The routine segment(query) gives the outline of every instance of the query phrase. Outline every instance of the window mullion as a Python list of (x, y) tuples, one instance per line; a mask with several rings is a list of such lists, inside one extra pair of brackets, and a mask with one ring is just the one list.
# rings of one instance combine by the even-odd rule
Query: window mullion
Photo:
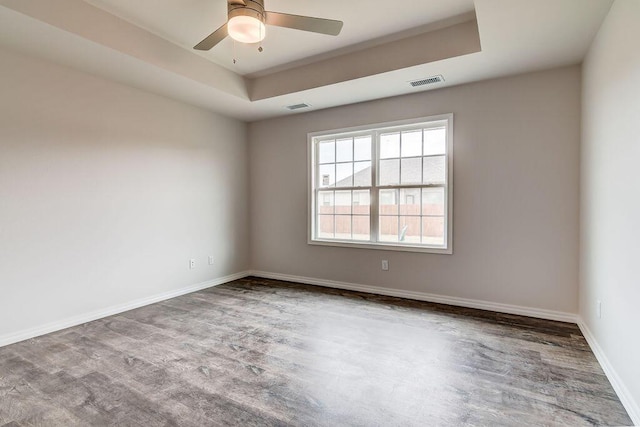
[[(420, 226), (419, 224), (420, 231), (419, 242), (424, 245), (423, 238), (424, 233), (423, 226), (423, 212), (422, 208), (423, 204), (422, 198), (423, 194), (423, 186), (419, 190), (419, 198), (418, 196), (419, 208), (418, 215)], [(424, 161), (425, 163), (424, 154), (425, 139), (424, 136), (425, 133), (423, 128), (421, 134), (421, 148), (420, 146), (422, 156), (420, 163), (420, 183), (424, 185)]]
[(351, 206), (350, 213), (351, 211), (350, 220), (350, 224), (351, 240), (354, 240), (354, 192), (352, 189), (351, 194)]
[(422, 198), (423, 194), (422, 188), (419, 192), (419, 210), (420, 232), (420, 244), (424, 244), (423, 240), (424, 232), (423, 225), (424, 227), (423, 220), (423, 212), (422, 208), (423, 204)]
[[(399, 155), (398, 162), (399, 171), (398, 180), (398, 185), (402, 185), (402, 154), (403, 136), (403, 132), (399, 131), (399, 150), (398, 157)], [(398, 220), (398, 225), (399, 223), (399, 218)], [(398, 195), (399, 197), (399, 192)]]
[(403, 189), (426, 188), (446, 188), (446, 184), (406, 184), (402, 185), (391, 185), (379, 186), (380, 189)]
[(395, 189), (396, 193), (397, 199), (396, 197), (397, 205), (397, 222), (396, 235), (400, 244), (401, 240), (400, 242), (401, 227), (401, 214), (400, 216), (401, 208), (401, 199), (400, 197), (401, 193), (401, 189), (397, 187), (396, 191)]
[(320, 215), (318, 203), (319, 191), (319, 174), (320, 168), (319, 164), (320, 162), (319, 153), (320, 149), (319, 148), (320, 144), (317, 142), (313, 142), (313, 155), (312, 162), (314, 170), (312, 186), (314, 191), (313, 198), (312, 222), (313, 226), (313, 238), (315, 239), (319, 238), (319, 229)]
[(313, 202), (313, 234), (314, 238), (318, 238), (319, 234), (319, 229), (318, 227), (320, 215), (319, 208), (318, 204), (319, 190), (318, 188), (314, 188)]
[(379, 138), (380, 132), (377, 131), (372, 133), (372, 151), (372, 159), (371, 163), (372, 175), (372, 185), (370, 193), (370, 241), (374, 243), (378, 241), (379, 219), (379, 209), (378, 170), (379, 148)]

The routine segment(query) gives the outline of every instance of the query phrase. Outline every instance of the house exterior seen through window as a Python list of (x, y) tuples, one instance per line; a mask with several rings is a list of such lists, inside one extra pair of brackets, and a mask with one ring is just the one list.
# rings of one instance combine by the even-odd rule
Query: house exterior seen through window
[(309, 244), (315, 244), (444, 253), (452, 253), (452, 193), (453, 161), (452, 114), (414, 120), (309, 134), (310, 189), (309, 194)]

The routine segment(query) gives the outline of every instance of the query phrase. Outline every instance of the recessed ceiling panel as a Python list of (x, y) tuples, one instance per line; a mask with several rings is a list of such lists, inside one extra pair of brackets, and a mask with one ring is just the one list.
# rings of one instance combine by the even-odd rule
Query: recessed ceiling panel
[[(329, 0), (265, 0), (268, 10), (344, 20), (344, 30), (338, 38), (281, 28), (271, 28), (265, 40), (263, 54), (258, 54), (256, 46), (235, 46), (228, 40), (203, 55), (192, 47), (226, 20), (226, 0), (0, 0), (0, 47), (18, 51), (231, 116), (249, 121), (291, 113), (285, 106), (310, 103), (309, 111), (539, 70), (581, 63), (613, 0), (423, 0), (407, 3), (376, 0), (361, 1)], [(436, 33), (445, 34), (459, 24), (474, 21), (475, 38), (471, 50), (458, 50), (457, 54), (448, 48), (456, 38), (449, 36), (434, 40)], [(431, 86), (411, 87), (408, 82), (442, 74), (444, 82)]]
[[(339, 0), (265, 0), (265, 8), (272, 11), (340, 20), (345, 21), (342, 33), (336, 37), (283, 28), (268, 26), (262, 54), (258, 52), (258, 46), (235, 43), (230, 39), (225, 40), (208, 52), (197, 52), (202, 56), (241, 75), (253, 73), (377, 38), (425, 25), (474, 10), (473, 0), (423, 0), (406, 3), (386, 0), (351, 1)], [(84, 0), (189, 50), (205, 37), (226, 22), (227, 0)]]

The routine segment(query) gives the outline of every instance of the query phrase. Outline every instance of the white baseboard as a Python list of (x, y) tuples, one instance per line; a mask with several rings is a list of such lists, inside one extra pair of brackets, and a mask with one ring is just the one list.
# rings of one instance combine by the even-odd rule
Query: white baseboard
[(636, 402), (620, 377), (615, 370), (612, 365), (583, 319), (578, 317), (578, 325), (586, 340), (602, 368), (624, 407), (635, 425), (640, 426), (640, 405)]
[(249, 272), (244, 272), (238, 273), (189, 286), (176, 290), (133, 301), (99, 310), (83, 314), (37, 327), (5, 335), (0, 337), (0, 347), (54, 332), (127, 311), (162, 301), (222, 284), (248, 276)]
[(573, 323), (577, 323), (577, 315), (571, 313), (528, 307), (505, 304), (486, 301), (446, 296), (435, 294), (378, 287), (344, 282), (274, 273), (262, 271), (252, 271), (251, 274), (258, 277), (335, 288), (403, 298), (477, 309), (520, 315), (543, 319)]

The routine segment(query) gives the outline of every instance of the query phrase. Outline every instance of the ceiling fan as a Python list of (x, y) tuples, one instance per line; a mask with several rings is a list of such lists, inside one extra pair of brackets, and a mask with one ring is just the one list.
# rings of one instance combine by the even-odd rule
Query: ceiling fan
[(228, 36), (241, 43), (256, 43), (262, 41), (265, 36), (265, 25), (270, 25), (336, 36), (340, 33), (343, 25), (342, 21), (265, 11), (264, 6), (264, 0), (228, 0), (228, 21), (195, 46), (195, 50), (209, 50)]

